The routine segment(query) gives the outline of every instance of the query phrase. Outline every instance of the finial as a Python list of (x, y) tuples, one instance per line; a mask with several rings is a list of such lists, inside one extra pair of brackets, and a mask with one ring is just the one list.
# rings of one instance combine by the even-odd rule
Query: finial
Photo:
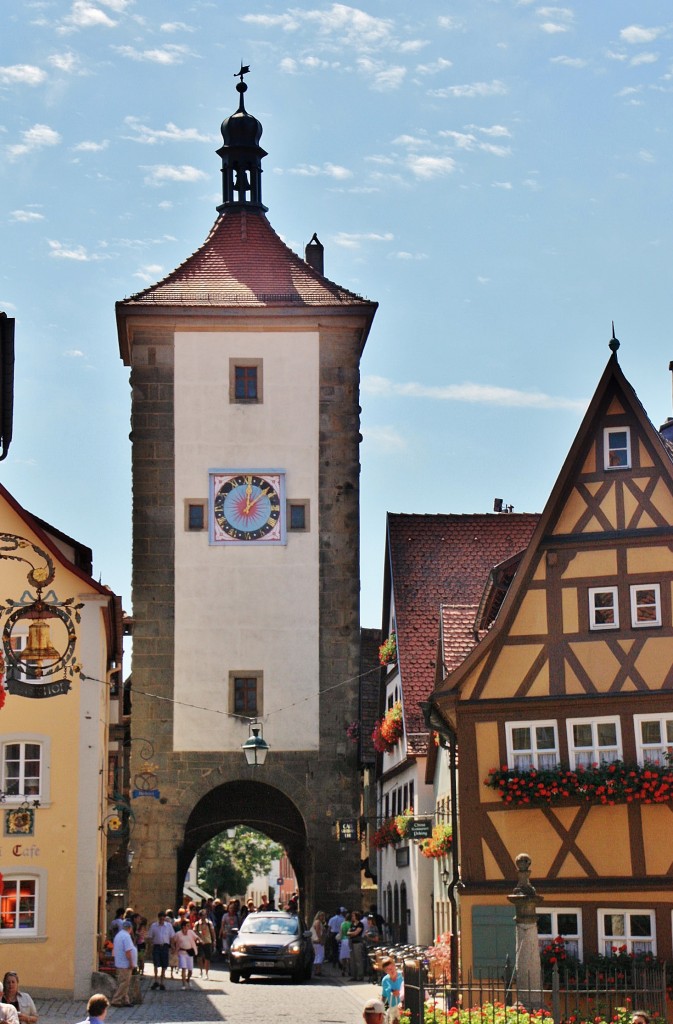
[(612, 321), (612, 337), (609, 343), (609, 347), (615, 355), (620, 345), (620, 341), (616, 338), (615, 333), (614, 321)]

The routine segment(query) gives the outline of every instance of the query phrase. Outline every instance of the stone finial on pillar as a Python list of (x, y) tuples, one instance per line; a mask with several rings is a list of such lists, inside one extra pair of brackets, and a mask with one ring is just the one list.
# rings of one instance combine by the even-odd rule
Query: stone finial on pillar
[(542, 975), (538, 939), (536, 906), (543, 901), (543, 897), (538, 896), (530, 880), (532, 862), (529, 855), (522, 853), (516, 857), (517, 881), (512, 893), (506, 898), (515, 907), (516, 937), (516, 975), (520, 1001), (525, 1003), (528, 1009), (539, 1009), (543, 1004)]

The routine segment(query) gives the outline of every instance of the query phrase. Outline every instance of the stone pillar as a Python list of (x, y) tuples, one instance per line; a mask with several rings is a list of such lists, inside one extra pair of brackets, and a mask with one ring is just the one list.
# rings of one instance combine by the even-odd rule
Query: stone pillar
[(534, 886), (530, 883), (531, 859), (529, 855), (522, 853), (515, 858), (518, 875), (514, 891), (506, 898), (515, 907), (516, 937), (516, 974), (519, 1000), (530, 1010), (538, 1009), (544, 1004), (542, 986), (542, 975), (538, 939), (536, 905), (543, 901), (543, 897), (537, 896)]

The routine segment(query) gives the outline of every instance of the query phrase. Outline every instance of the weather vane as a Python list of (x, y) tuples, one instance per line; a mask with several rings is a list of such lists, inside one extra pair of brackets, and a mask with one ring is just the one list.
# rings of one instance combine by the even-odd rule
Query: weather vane
[(242, 84), (243, 83), (243, 79), (246, 74), (250, 73), (250, 66), (244, 66), (241, 61), (241, 66), (239, 72), (234, 73), (234, 77), (239, 77)]

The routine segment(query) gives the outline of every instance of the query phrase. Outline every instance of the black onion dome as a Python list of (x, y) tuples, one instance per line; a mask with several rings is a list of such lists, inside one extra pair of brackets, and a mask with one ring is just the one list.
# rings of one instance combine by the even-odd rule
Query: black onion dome
[[(243, 80), (235, 85), (240, 97), (238, 110), (223, 121), (221, 127), (223, 145), (217, 151), (222, 160), (223, 192), (223, 203), (216, 209), (222, 213), (231, 208), (245, 208), (264, 211), (268, 209), (263, 205), (261, 192), (262, 158), (267, 155), (259, 144), (263, 129), (259, 120), (247, 112), (244, 105), (244, 94), (247, 90), (247, 86)], [(242, 68), (240, 74), (247, 73), (248, 68)]]

